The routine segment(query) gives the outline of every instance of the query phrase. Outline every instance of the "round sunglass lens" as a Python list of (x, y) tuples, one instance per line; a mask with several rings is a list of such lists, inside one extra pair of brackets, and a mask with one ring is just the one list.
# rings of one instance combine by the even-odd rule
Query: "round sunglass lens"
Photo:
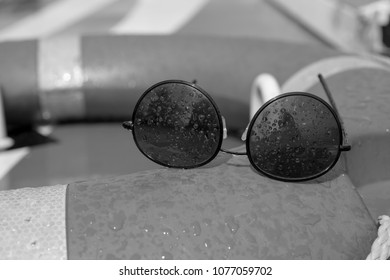
[(138, 104), (133, 117), (134, 127), (134, 138), (140, 150), (148, 157), (154, 161), (165, 166), (183, 168), (190, 168), (200, 166), (208, 162), (218, 153), (222, 139), (222, 134), (221, 121), (217, 109), (206, 95), (196, 88), (186, 83), (173, 81), (171, 82), (163, 82), (151, 88), (143, 97)]
[(339, 147), (341, 143), (341, 129), (339, 123), (327, 104), (311, 96), (297, 94), (282, 97), (269, 104), (259, 113), (254, 121), (250, 132), (249, 147), (249, 156), (252, 162), (258, 170), (274, 178), (291, 181), (307, 180), (321, 175), (334, 165), (340, 154)]

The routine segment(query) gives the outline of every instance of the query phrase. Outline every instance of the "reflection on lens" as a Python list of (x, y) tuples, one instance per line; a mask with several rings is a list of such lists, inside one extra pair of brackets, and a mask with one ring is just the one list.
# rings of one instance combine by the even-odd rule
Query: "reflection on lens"
[(218, 152), (222, 141), (221, 128), (221, 122), (216, 108), (206, 95), (196, 88), (184, 82), (172, 81), (165, 81), (149, 89), (138, 104), (133, 118), (134, 126), (134, 135), (137, 144), (141, 151), (151, 159), (160, 164), (171, 167), (190, 168), (202, 165), (206, 163), (214, 157)]
[(336, 162), (340, 154), (339, 147), (341, 143), (341, 128), (334, 115), (327, 105), (323, 102), (313, 97), (296, 93), (295, 95), (289, 95), (282, 97), (267, 105), (258, 115), (251, 128), (249, 143), (249, 157), (256, 168), (260, 171), (272, 177), (283, 180), (304, 180), (313, 178), (322, 174)]

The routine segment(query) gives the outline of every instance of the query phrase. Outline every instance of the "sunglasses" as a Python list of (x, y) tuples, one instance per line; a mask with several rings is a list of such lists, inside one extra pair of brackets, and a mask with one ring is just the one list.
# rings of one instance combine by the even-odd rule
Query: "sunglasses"
[(123, 123), (124, 128), (132, 131), (134, 140), (139, 150), (148, 158), (156, 163), (166, 167), (190, 169), (202, 166), (213, 160), (220, 151), (226, 153), (237, 155), (247, 155), (252, 166), (260, 173), (268, 177), (283, 181), (304, 181), (316, 178), (328, 172), (337, 162), (342, 151), (349, 151), (352, 147), (346, 143), (346, 136), (344, 128), (331, 94), (322, 76), (318, 75), (321, 83), (330, 101), (330, 105), (322, 99), (312, 94), (304, 92), (293, 92), (281, 94), (265, 103), (256, 113), (248, 125), (246, 133), (246, 152), (235, 152), (221, 148), (223, 140), (226, 136), (226, 127), (225, 122), (216, 104), (209, 94), (201, 88), (197, 84), (179, 80), (171, 80), (163, 81), (154, 85), (145, 91), (138, 101), (133, 112), (132, 120)]

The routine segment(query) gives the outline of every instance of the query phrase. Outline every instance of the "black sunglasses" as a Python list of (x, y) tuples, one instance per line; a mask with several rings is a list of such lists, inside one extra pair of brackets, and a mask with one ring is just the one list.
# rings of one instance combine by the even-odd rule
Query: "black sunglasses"
[(303, 181), (313, 179), (324, 174), (332, 168), (338, 160), (341, 152), (350, 150), (351, 146), (347, 144), (344, 128), (330, 92), (322, 76), (318, 76), (332, 106), (320, 98), (312, 94), (303, 92), (292, 92), (279, 95), (265, 103), (255, 114), (248, 127), (246, 137), (246, 152), (234, 152), (221, 148), (226, 128), (218, 107), (209, 94), (202, 89), (196, 84), (178, 80), (169, 80), (158, 83), (146, 90), (138, 101), (133, 112), (132, 121), (123, 122), (123, 127), (132, 131), (134, 140), (139, 150), (151, 160), (163, 166), (175, 168), (194, 168), (202, 166), (213, 160), (220, 151), (237, 155), (247, 155), (253, 167), (262, 174), (271, 178), (284, 181)]

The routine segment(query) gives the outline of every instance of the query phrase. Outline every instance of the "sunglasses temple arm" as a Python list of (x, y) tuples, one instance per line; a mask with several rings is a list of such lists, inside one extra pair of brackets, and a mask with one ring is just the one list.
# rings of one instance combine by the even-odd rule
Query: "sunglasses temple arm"
[(351, 145), (348, 144), (347, 135), (345, 131), (344, 124), (342, 119), (340, 115), (333, 97), (324, 78), (323, 78), (322, 74), (318, 74), (318, 77), (325, 92), (339, 120), (340, 120), (343, 137), (343, 145), (340, 147), (341, 151), (348, 151), (351, 149)]

